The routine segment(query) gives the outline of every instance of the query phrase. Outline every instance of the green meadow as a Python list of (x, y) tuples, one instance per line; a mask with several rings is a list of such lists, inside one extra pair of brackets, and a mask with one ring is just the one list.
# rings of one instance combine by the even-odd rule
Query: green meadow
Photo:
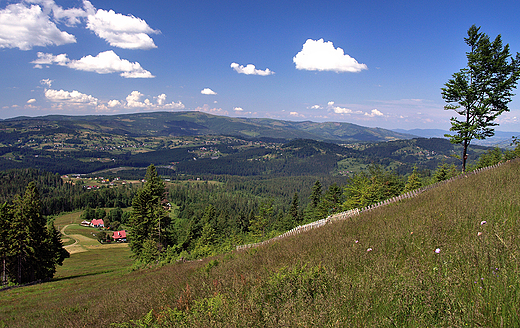
[[(301, 327), (520, 327), (520, 161), (514, 161), (496, 168), (450, 182), (411, 198), (357, 216), (259, 247), (202, 260), (133, 270), (128, 247), (105, 248), (86, 245), (88, 250), (72, 254), (58, 270), (53, 281), (36, 285), (10, 289), (0, 292), (0, 327)], [(70, 225), (64, 232), (88, 237), (88, 231)], [(76, 224), (73, 212), (70, 217), (57, 218), (55, 224)]]

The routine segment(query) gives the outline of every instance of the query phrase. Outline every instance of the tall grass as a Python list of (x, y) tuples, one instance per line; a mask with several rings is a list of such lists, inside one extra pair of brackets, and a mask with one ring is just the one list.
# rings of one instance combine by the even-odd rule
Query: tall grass
[[(519, 217), (520, 213), (520, 163), (515, 162), (443, 185), (413, 198), (368, 212), (358, 216), (252, 249), (198, 262), (180, 263), (159, 268), (126, 273), (121, 271), (62, 280), (0, 293), (0, 316), (8, 326), (53, 326), (62, 327), (101, 326), (112, 322), (117, 327), (293, 327), (459, 327), (463, 326), (520, 327)], [(33, 294), (43, 305), (38, 313), (18, 304)], [(44, 290), (54, 290), (54, 298), (46, 294)], [(17, 305), (11, 312), (3, 307)], [(75, 291), (68, 284), (77, 286)]]

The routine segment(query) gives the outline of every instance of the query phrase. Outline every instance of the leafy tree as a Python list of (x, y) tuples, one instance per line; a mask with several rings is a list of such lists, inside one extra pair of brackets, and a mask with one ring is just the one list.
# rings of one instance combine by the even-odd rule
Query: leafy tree
[(480, 28), (473, 25), (468, 31), (468, 37), (464, 39), (470, 50), (466, 54), (468, 61), (467, 67), (452, 75), (453, 78), (448, 81), (442, 89), (442, 97), (447, 103), (444, 110), (453, 110), (463, 118), (452, 117), (450, 130), (456, 133), (447, 135), (452, 143), (463, 144), (462, 163), (462, 171), (466, 171), (467, 150), (471, 140), (476, 139), (480, 140), (495, 135), (492, 127), (498, 125), (494, 120), (504, 112), (509, 110), (507, 106), (513, 95), (512, 91), (516, 86), (517, 81), (520, 76), (520, 54), (516, 53), (516, 58), (510, 56), (508, 43), (504, 47), (499, 34), (492, 43), (485, 33), (480, 32)]
[(102, 208), (97, 208), (95, 211), (95, 218), (98, 219), (104, 219), (106, 215), (106, 211)]

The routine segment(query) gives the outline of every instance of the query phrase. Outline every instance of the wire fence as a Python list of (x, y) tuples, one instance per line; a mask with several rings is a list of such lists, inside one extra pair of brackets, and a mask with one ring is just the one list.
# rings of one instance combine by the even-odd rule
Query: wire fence
[(376, 209), (402, 200), (412, 198), (422, 193), (450, 182), (456, 180), (485, 171), (496, 168), (507, 162), (502, 162), (497, 164), (483, 168), (477, 169), (473, 171), (458, 175), (449, 179), (438, 182), (388, 199), (366, 207), (353, 209), (328, 216), (327, 218), (296, 227), (278, 236), (261, 242), (250, 244), (236, 246), (237, 251), (256, 247), (270, 243), (286, 237), (292, 236), (304, 232), (338, 221), (342, 221)]

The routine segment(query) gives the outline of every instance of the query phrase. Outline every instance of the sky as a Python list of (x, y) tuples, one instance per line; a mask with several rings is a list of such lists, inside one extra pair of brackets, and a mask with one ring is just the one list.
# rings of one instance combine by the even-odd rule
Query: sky
[[(224, 116), (268, 118), (294, 121), (347, 122), (364, 126), (391, 129), (449, 129), (454, 111), (446, 111), (440, 90), (450, 78), (467, 64), (465, 37), (470, 26), (476, 25), (493, 39), (500, 34), (504, 43), (509, 43), (512, 55), (520, 51), (520, 1), (397, 0), (337, 1), (276, 0), (250, 1), (155, 0), (151, 1), (48, 0), (0, 1), (0, 119), (22, 116), (67, 115), (106, 115), (160, 111), (200, 111)], [(520, 131), (520, 96), (515, 96), (509, 106), (510, 111), (499, 116), (497, 131)]]

